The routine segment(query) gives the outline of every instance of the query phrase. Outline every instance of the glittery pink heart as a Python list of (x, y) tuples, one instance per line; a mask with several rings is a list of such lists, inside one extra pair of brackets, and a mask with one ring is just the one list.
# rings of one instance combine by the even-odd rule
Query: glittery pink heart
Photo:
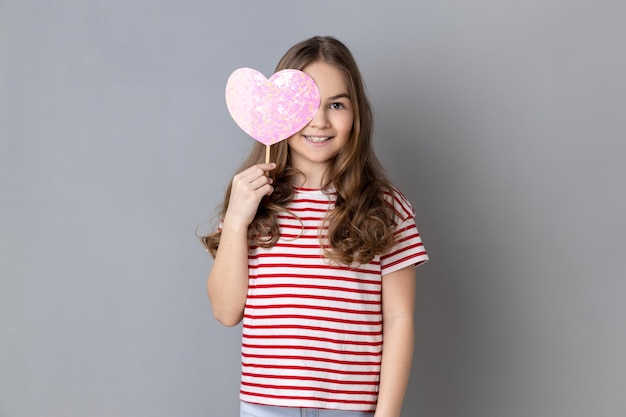
[(277, 72), (268, 79), (256, 70), (248, 68), (239, 68), (232, 73), (227, 82), (225, 95), (228, 109), (232, 117), (242, 130), (263, 144), (270, 145), (288, 138), (306, 126), (316, 114), (320, 104), (320, 95), (317, 85), (309, 75), (299, 70), (288, 69)]

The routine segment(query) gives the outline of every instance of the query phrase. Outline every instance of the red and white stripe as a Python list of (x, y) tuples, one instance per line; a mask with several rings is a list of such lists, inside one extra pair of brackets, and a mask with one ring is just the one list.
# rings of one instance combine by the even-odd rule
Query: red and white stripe
[(320, 228), (326, 212), (334, 206), (335, 194), (317, 190), (299, 189), (289, 209), (294, 214), (284, 213), (278, 217), (282, 237), (273, 248), (250, 247), (249, 256), (249, 287), (243, 322), (241, 400), (248, 402), (280, 406), (324, 408), (368, 411), (375, 409), (383, 344), (381, 300), (382, 276), (409, 265), (422, 263), (428, 259), (415, 224), (413, 208), (399, 192), (388, 198), (397, 213), (396, 244), (393, 249), (364, 265), (337, 265), (324, 258), (320, 246)]

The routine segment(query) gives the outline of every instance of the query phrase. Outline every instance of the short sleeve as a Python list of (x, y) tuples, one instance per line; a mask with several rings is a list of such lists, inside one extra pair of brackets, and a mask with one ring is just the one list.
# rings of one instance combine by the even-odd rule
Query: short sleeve
[(389, 197), (392, 201), (397, 220), (396, 226), (394, 232), (394, 246), (387, 252), (381, 255), (381, 268), (383, 276), (411, 265), (419, 265), (427, 261), (429, 257), (423, 243), (415, 221), (415, 211), (410, 203), (399, 191), (395, 190), (394, 195)]

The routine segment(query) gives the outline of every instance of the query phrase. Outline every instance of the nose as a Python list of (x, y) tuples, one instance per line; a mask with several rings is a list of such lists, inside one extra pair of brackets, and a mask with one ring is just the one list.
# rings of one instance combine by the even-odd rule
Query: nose
[(324, 128), (329, 126), (329, 121), (326, 113), (326, 109), (320, 106), (320, 107), (313, 118), (309, 124), (309, 126), (319, 128)]

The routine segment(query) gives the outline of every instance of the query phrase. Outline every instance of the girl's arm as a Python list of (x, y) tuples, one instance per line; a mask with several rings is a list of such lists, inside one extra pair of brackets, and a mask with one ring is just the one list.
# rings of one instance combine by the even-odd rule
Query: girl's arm
[(382, 277), (383, 350), (378, 400), (375, 417), (399, 417), (409, 378), (413, 354), (414, 336), (415, 282), (415, 266), (409, 266)]
[(256, 165), (241, 172), (233, 178), (228, 208), (222, 223), (220, 242), (212, 267), (207, 280), (207, 289), (215, 318), (226, 326), (234, 326), (241, 321), (247, 296), (248, 282), (248, 227), (254, 218), (259, 204), (263, 196), (271, 194), (273, 190), (270, 178), (266, 176), (265, 172), (275, 168), (275, 163)]

